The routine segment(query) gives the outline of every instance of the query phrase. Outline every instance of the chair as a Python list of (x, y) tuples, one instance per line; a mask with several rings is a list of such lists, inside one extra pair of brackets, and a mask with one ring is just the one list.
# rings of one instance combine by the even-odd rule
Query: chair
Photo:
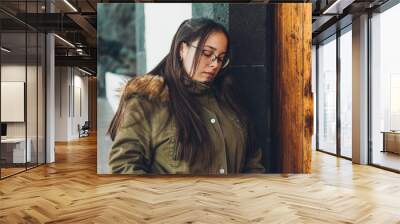
[(80, 127), (79, 123), (78, 126), (79, 138), (83, 137), (87, 137), (89, 134), (90, 124), (89, 126), (89, 121), (85, 121), (85, 123)]

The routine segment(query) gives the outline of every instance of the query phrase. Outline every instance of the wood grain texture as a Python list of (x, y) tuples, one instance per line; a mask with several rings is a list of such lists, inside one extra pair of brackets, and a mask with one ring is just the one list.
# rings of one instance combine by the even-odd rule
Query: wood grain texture
[(0, 223), (214, 223), (365, 223), (400, 223), (400, 199), (400, 175), (372, 167), (353, 164), (349, 161), (318, 152), (313, 151), (312, 174), (284, 175), (244, 175), (224, 177), (143, 177), (124, 175), (96, 175), (96, 140), (94, 136), (67, 143), (56, 144), (56, 163), (39, 167), (0, 181)]
[(3, 165), (1, 169), (1, 178), (2, 178), (15, 174), (19, 172), (25, 171), (25, 165), (20, 165), (19, 167), (15, 167), (7, 166)]
[[(303, 125), (304, 129), (303, 146), (303, 159), (304, 163), (303, 168), (303, 172), (307, 173), (311, 173), (312, 147), (312, 143), (314, 112), (314, 108), (312, 88), (312, 50), (312, 24), (308, 22), (303, 23), (303, 40), (304, 38), (303, 51), (304, 55), (303, 60), (303, 66), (304, 64), (303, 73)], [(312, 4), (303, 4), (303, 9), (306, 13), (303, 16), (303, 21), (308, 21), (312, 21)]]
[(279, 149), (275, 156), (280, 166), (279, 172), (288, 173), (306, 173), (310, 172), (311, 157), (311, 150), (313, 110), (313, 102), (311, 88), (311, 3), (306, 3), (302, 4), (296, 3), (287, 3), (283, 4), (274, 4), (274, 20), (275, 44), (274, 49), (275, 53), (273, 99), (273, 118), (275, 130), (274, 138), (275, 144), (275, 148)]

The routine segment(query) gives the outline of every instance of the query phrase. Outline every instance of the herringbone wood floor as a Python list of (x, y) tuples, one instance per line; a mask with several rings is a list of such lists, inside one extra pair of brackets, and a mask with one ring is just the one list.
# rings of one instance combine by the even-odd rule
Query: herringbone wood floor
[(94, 136), (66, 144), (56, 144), (56, 163), (40, 167), (7, 179), (0, 181), (0, 223), (173, 223), (374, 223), (400, 223), (400, 175), (368, 166), (352, 165), (350, 161), (336, 158), (316, 151), (313, 155), (313, 173), (309, 175), (245, 175), (238, 177), (219, 178), (193, 177), (163, 177), (101, 176), (96, 174), (96, 141)]

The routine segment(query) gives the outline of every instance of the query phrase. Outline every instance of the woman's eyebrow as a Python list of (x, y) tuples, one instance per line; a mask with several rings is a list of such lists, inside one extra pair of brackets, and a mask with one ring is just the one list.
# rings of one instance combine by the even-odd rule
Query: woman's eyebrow
[(209, 45), (205, 45), (205, 47), (208, 47), (213, 49), (214, 50), (218, 50), (216, 48)]
[[(209, 45), (205, 45), (205, 47), (208, 47), (214, 50), (214, 51), (217, 50), (216, 48)], [(222, 52), (221, 54), (220, 52), (220, 55), (223, 54), (227, 53), (226, 52)]]

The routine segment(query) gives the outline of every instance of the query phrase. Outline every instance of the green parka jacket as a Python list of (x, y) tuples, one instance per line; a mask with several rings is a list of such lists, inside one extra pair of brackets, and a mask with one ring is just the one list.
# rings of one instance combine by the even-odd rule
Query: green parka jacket
[(168, 104), (168, 87), (165, 87), (162, 76), (145, 75), (137, 77), (127, 84), (121, 97), (122, 109), (122, 119), (115, 136), (109, 156), (109, 164), (112, 173), (123, 174), (191, 174), (210, 175), (217, 174), (221, 175), (249, 172), (263, 173), (265, 170), (261, 162), (262, 155), (260, 150), (250, 150), (246, 148), (247, 132), (246, 125), (241, 124), (233, 112), (217, 103), (213, 90), (209, 85), (192, 80), (185, 84), (189, 91), (198, 101), (203, 109), (201, 115), (208, 131), (214, 148), (208, 167), (204, 167), (204, 161), (195, 161), (190, 164), (185, 161), (176, 159), (176, 128), (173, 119), (169, 119)]

